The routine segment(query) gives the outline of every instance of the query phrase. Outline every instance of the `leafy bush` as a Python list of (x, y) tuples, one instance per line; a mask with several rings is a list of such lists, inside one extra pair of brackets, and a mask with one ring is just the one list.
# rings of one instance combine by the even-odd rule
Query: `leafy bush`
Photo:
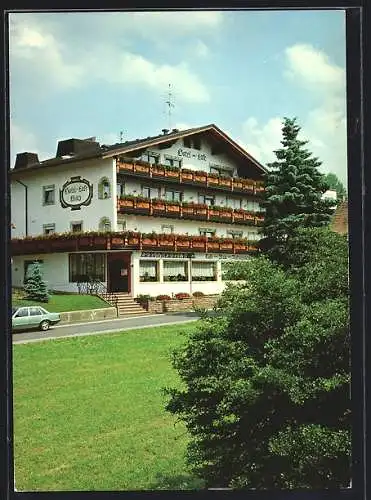
[(49, 301), (49, 294), (47, 286), (42, 277), (40, 264), (36, 260), (33, 264), (32, 275), (28, 277), (26, 282), (24, 286), (25, 298), (31, 300), (48, 303)]
[(205, 317), (184, 346), (174, 353), (173, 364), (181, 379), (183, 387), (167, 388), (168, 401), (166, 409), (184, 421), (191, 437), (186, 458), (193, 471), (205, 480), (208, 487), (220, 487), (268, 489), (281, 488), (345, 488), (349, 485), (351, 438), (349, 308), (348, 301), (348, 246), (345, 238), (327, 229), (305, 229), (290, 242), (291, 265), (286, 270), (262, 256), (237, 265), (229, 271), (243, 283), (227, 286), (215, 309), (216, 315)]
[(202, 292), (200, 291), (196, 291), (191, 294), (195, 297), (202, 297), (206, 295)]
[(168, 295), (158, 295), (156, 298), (156, 300), (159, 300), (164, 301), (171, 300), (171, 297)]

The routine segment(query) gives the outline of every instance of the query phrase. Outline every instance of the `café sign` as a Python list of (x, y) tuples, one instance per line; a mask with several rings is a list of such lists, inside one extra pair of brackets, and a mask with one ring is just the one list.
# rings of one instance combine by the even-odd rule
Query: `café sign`
[(73, 176), (65, 183), (60, 191), (60, 203), (63, 208), (71, 208), (71, 210), (80, 210), (82, 206), (88, 206), (91, 202), (93, 194), (93, 185), (89, 183), (89, 181), (78, 176)]

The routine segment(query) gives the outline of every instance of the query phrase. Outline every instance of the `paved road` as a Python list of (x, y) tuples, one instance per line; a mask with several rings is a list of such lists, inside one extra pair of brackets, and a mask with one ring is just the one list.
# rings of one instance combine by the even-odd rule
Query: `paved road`
[(200, 317), (194, 312), (186, 312), (182, 313), (161, 314), (132, 317), (109, 320), (104, 320), (95, 322), (68, 324), (70, 325), (56, 325), (46, 332), (41, 332), (37, 330), (13, 334), (13, 343), (21, 343), (36, 342), (42, 340), (52, 339), (65, 337), (90, 335), (99, 333), (101, 334), (133, 329), (140, 328), (145, 328), (169, 324), (183, 323), (196, 320)]

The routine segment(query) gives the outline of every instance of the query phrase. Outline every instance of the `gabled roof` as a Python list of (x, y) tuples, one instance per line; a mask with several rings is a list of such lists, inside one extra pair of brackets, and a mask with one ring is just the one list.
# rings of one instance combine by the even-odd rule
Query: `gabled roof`
[(118, 154), (123, 154), (149, 147), (154, 146), (168, 142), (177, 140), (189, 136), (210, 132), (215, 138), (225, 142), (227, 146), (237, 154), (251, 162), (263, 172), (266, 172), (266, 170), (261, 163), (260, 163), (219, 128), (214, 124), (210, 124), (205, 126), (187, 129), (185, 130), (172, 132), (155, 136), (135, 140), (104, 147), (105, 151), (102, 156), (107, 157), (114, 156)]
[(32, 170), (59, 165), (96, 158), (108, 158), (120, 155), (125, 155), (130, 156), (130, 154), (143, 149), (175, 141), (182, 138), (195, 135), (208, 133), (215, 139), (224, 145), (232, 153), (254, 165), (261, 174), (266, 172), (265, 168), (245, 150), (214, 124), (210, 124), (205, 126), (192, 128), (180, 131), (176, 130), (158, 135), (124, 142), (111, 145), (100, 145), (97, 151), (77, 154), (68, 158), (62, 158), (58, 157), (49, 159), (30, 165), (25, 168), (10, 169), (12, 175)]

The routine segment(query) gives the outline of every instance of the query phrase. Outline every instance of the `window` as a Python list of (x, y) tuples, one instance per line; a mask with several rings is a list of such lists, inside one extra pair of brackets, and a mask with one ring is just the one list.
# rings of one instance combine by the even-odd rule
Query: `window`
[(40, 265), (42, 271), (43, 261), (44, 260), (25, 260), (24, 263), (24, 278), (23, 282), (25, 283), (32, 274), (34, 268), (36, 264)]
[(163, 261), (163, 277), (164, 281), (188, 281), (188, 261)]
[(111, 230), (111, 224), (110, 219), (106, 217), (102, 217), (99, 222), (99, 231), (106, 232)]
[(117, 196), (119, 197), (123, 197), (125, 194), (125, 183), (123, 182), (118, 182), (117, 185)]
[(216, 281), (216, 262), (192, 262), (192, 281)]
[(23, 308), (19, 310), (18, 311), (15, 316), (16, 317), (28, 317), (29, 314), (28, 309), (29, 308)]
[(158, 187), (156, 187), (142, 186), (142, 196), (146, 198), (150, 198), (152, 199), (159, 198), (160, 196), (160, 191)]
[(55, 203), (55, 185), (51, 185), (47, 186), (43, 186), (43, 205), (54, 205)]
[(232, 230), (228, 230), (230, 231), (227, 231), (227, 237), (234, 239), (237, 238), (242, 238), (243, 236), (243, 231)]
[(172, 234), (174, 231), (174, 226), (172, 225), (162, 225), (161, 228), (161, 232), (165, 234)]
[(165, 157), (164, 161), (164, 165), (174, 167), (181, 168), (181, 160), (179, 159), (169, 157)]
[(183, 143), (184, 147), (189, 148), (193, 147), (192, 146), (191, 138), (189, 137), (184, 137), (183, 139)]
[(49, 223), (51, 224), (47, 224), (43, 225), (43, 234), (46, 234), (44, 235), (55, 233), (55, 223)]
[(71, 232), (82, 232), (82, 221), (77, 221), (75, 222), (71, 222), (70, 227), (71, 228)]
[(226, 168), (222, 166), (215, 166), (217, 165), (211, 166), (210, 164), (210, 173), (213, 173), (224, 176), (228, 176), (231, 177), (233, 172), (233, 170)]
[(231, 208), (236, 209), (241, 209), (242, 207), (242, 199), (232, 198), (227, 198), (226, 201), (226, 205)]
[(111, 188), (110, 183), (108, 178), (104, 177), (100, 181), (98, 185), (98, 198), (101, 199), (106, 199), (111, 197)]
[(201, 236), (205, 236), (210, 237), (215, 236), (216, 232), (216, 230), (215, 229), (205, 228), (199, 228), (199, 233)]
[(198, 199), (199, 203), (209, 205), (207, 206), (211, 206), (215, 204), (215, 198), (214, 196), (206, 195), (199, 194)]
[(159, 281), (159, 277), (158, 268), (159, 261), (140, 260), (139, 262), (139, 266), (140, 282), (155, 282)]
[(145, 152), (141, 157), (141, 160), (148, 162), (152, 165), (154, 164), (158, 164), (159, 162), (159, 154), (149, 152)]
[(105, 281), (105, 254), (101, 253), (81, 253), (77, 254), (69, 254), (69, 282), (77, 282), (93, 280)]
[(117, 224), (117, 231), (126, 231), (126, 221), (122, 219), (118, 219)]
[(38, 316), (44, 314), (40, 308), (36, 307), (31, 307), (30, 306), (29, 311), (30, 316)]
[(165, 199), (168, 201), (176, 201), (181, 202), (183, 198), (183, 193), (179, 191), (169, 190), (166, 189), (165, 194)]
[(193, 140), (193, 148), (199, 150), (201, 149), (201, 141), (199, 137), (194, 137)]

